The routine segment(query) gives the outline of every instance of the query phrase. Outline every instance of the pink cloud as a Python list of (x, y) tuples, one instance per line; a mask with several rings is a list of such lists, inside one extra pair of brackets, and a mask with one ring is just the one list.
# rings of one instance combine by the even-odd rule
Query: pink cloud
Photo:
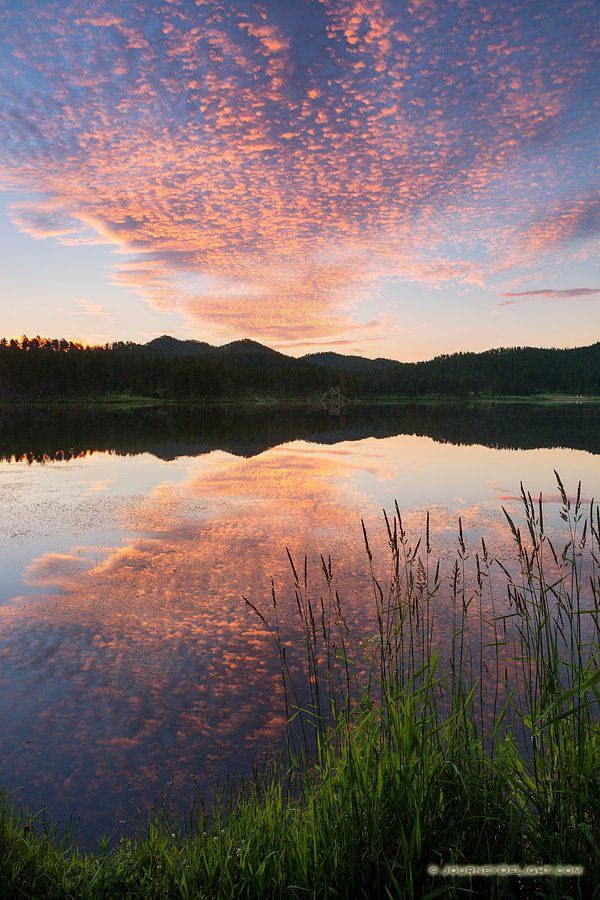
[(575, 288), (571, 289), (547, 289), (518, 292), (505, 293), (500, 296), (519, 299), (507, 299), (495, 305), (500, 307), (519, 303), (531, 298), (560, 299), (576, 299), (585, 300), (593, 298), (593, 296), (600, 293), (600, 289), (582, 288)]
[[(569, 12), (569, 42), (545, 43), (548, 24), (526, 16), (532, 34), (525, 42), (523, 24), (503, 3), (483, 10), (466, 3), (413, 2), (405, 7), (376, 0), (331, 0), (302, 6), (158, 1), (154, 4), (74, 1), (47, 9), (41, 0), (31, 0), (4, 13), (0, 50), (0, 140), (3, 150), (0, 185), (45, 197), (14, 213), (17, 224), (29, 233), (70, 242), (98, 240), (115, 244), (124, 260), (112, 278), (142, 296), (156, 309), (186, 311), (195, 321), (234, 334), (284, 341), (343, 339), (349, 329), (370, 332), (357, 313), (361, 303), (391, 279), (431, 286), (485, 287), (491, 274), (532, 263), (538, 256), (598, 230), (598, 206), (584, 152), (596, 122), (597, 62), (588, 38), (600, 16), (589, 8)], [(509, 293), (501, 306), (534, 296), (591, 297), (596, 290)], [(220, 289), (191, 291), (185, 279), (198, 272)]]
[(104, 14), (96, 16), (84, 16), (74, 20), (77, 25), (87, 23), (96, 27), (109, 27), (115, 25), (121, 25), (124, 20), (120, 17), (107, 12)]
[(109, 319), (110, 321), (114, 321), (110, 316), (103, 305), (92, 303), (94, 302), (77, 299), (74, 301), (79, 307), (79, 309), (70, 313), (72, 315), (91, 315)]
[(281, 348), (316, 347), (347, 346), (354, 343), (354, 340), (340, 339), (335, 340), (325, 341), (309, 341), (311, 340), (301, 341), (284, 342), (273, 345), (277, 348)]
[(548, 289), (501, 294), (504, 297), (513, 297), (524, 298), (537, 296), (541, 296), (549, 298), (563, 298), (567, 299), (574, 298), (581, 298), (586, 299), (588, 296), (600, 293), (600, 289), (582, 288), (575, 288), (571, 289)]

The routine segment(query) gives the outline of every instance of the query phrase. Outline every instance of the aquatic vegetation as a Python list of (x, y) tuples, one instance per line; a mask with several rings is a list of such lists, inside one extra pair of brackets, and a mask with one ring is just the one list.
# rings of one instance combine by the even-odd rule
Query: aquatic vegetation
[(365, 529), (377, 629), (357, 646), (345, 619), (330, 560), (321, 558), (324, 591), (311, 597), (306, 561), (302, 570), (290, 556), (296, 608), (301, 625), (303, 681), (298, 679), (298, 648), (290, 648), (282, 633), (275, 592), (268, 612), (246, 600), (272, 636), (280, 658), (288, 720), (285, 744), (238, 789), (227, 786), (211, 809), (199, 802), (186, 822), (176, 821), (168, 809), (159, 808), (141, 839), (89, 855), (72, 850), (43, 822), (12, 809), (6, 792), (0, 805), (0, 897), (111, 897), (212, 898), (315, 897), (363, 898), (492, 897), (598, 897), (600, 860), (600, 517), (594, 502), (584, 511), (580, 490), (572, 501), (557, 475), (565, 533), (561, 547), (545, 526), (543, 502), (522, 490), (524, 525), (506, 514), (516, 553), (514, 560), (496, 560), (484, 544), (471, 556), (459, 522), (457, 551), (448, 571), (433, 560), (428, 519), (422, 540), (412, 545), (398, 509), (383, 522), (390, 554), (385, 583)]

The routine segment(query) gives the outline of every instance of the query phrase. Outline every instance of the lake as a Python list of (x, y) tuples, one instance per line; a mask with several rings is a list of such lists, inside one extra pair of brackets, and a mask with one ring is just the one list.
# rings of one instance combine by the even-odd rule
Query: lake
[(433, 559), (454, 560), (460, 517), (466, 542), (473, 554), (482, 539), (508, 566), (516, 564), (503, 508), (521, 521), (520, 483), (536, 498), (541, 492), (547, 528), (558, 533), (562, 527), (555, 469), (573, 498), (580, 480), (584, 502), (600, 495), (600, 405), (574, 404), (350, 406), (340, 416), (303, 406), (153, 407), (108, 410), (98, 407), (0, 408), (0, 507), (2, 511), (0, 610), (0, 783), (12, 782), (17, 801), (66, 824), (70, 815), (80, 818), (79, 841), (88, 847), (95, 838), (134, 832), (137, 809), (145, 818), (157, 798), (166, 797), (180, 812), (190, 808), (197, 789), (210, 797), (217, 782), (250, 774), (253, 765), (283, 733), (285, 718), (279, 659), (268, 631), (242, 597), (270, 615), (272, 590), (278, 598), (282, 632), (291, 649), (297, 637), (293, 578), (286, 550), (303, 573), (305, 554), (310, 592), (317, 598), (326, 590), (319, 557), (329, 558), (355, 646), (374, 629), (373, 591), (362, 533), (362, 518), (372, 545), (375, 569), (384, 582), (389, 568), (382, 510), (392, 511), (396, 500), (413, 545), (422, 536), (429, 511)]

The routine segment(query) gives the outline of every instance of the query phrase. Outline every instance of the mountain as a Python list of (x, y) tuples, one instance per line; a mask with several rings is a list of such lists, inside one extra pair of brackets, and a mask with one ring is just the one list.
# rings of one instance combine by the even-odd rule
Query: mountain
[(312, 364), (337, 370), (356, 371), (362, 371), (370, 369), (382, 369), (400, 365), (397, 361), (384, 358), (378, 358), (373, 360), (353, 355), (345, 355), (333, 352), (318, 352), (304, 355), (302, 359)]
[(590, 346), (567, 349), (521, 347), (499, 348), (481, 352), (459, 352), (416, 363), (406, 363), (384, 358), (371, 359), (332, 352), (320, 352), (308, 354), (298, 359), (286, 355), (247, 338), (219, 347), (196, 341), (181, 341), (163, 336), (143, 347), (135, 345), (136, 350), (152, 349), (170, 357), (200, 356), (206, 362), (241, 371), (253, 372), (274, 375), (277, 370), (291, 391), (292, 380), (300, 391), (325, 389), (337, 383), (342, 372), (349, 396), (388, 395), (417, 396), (427, 394), (462, 396), (495, 394), (527, 396), (547, 392), (586, 394), (600, 393), (600, 342)]
[(590, 346), (568, 349), (518, 347), (445, 355), (417, 363), (402, 363), (384, 359), (371, 360), (334, 353), (316, 353), (297, 359), (246, 338), (217, 348), (205, 342), (178, 339), (164, 335), (144, 345), (131, 342), (89, 348), (60, 339), (0, 339), (0, 401), (69, 399), (128, 394), (139, 397), (202, 401), (263, 395), (271, 398), (310, 397), (317, 399), (339, 388), (346, 398), (443, 396), (457, 398), (505, 396), (531, 397), (547, 393), (587, 397), (600, 396), (600, 342)]
[(212, 348), (211, 357), (224, 363), (238, 366), (243, 365), (252, 367), (269, 368), (282, 367), (286, 368), (298, 366), (299, 361), (264, 345), (249, 339), (243, 339), (218, 347)]
[(143, 348), (168, 356), (204, 356), (212, 352), (215, 348), (207, 342), (192, 340), (180, 340), (167, 335), (162, 335), (145, 344)]
[(147, 343), (143, 348), (162, 355), (173, 357), (191, 356), (198, 357), (209, 357), (214, 360), (237, 365), (249, 365), (269, 368), (276, 364), (280, 366), (293, 367), (318, 366), (336, 370), (355, 371), (363, 371), (373, 369), (386, 369), (400, 365), (397, 361), (381, 358), (373, 360), (357, 356), (345, 355), (332, 352), (320, 352), (308, 354), (299, 358), (289, 356), (250, 339), (237, 340), (221, 346), (215, 346), (208, 343), (194, 340), (181, 340), (164, 335)]
[(228, 344), (213, 348), (217, 353), (225, 355), (237, 354), (252, 355), (264, 355), (273, 358), (290, 358), (275, 350), (250, 339), (245, 339), (234, 341)]
[(164, 335), (143, 345), (135, 345), (137, 350), (150, 351), (154, 354), (172, 358), (192, 357), (201, 358), (232, 367), (268, 370), (279, 369), (287, 371), (311, 369), (315, 366), (308, 361), (289, 356), (250, 339), (237, 340), (221, 346), (215, 346), (208, 343), (192, 340), (181, 340)]

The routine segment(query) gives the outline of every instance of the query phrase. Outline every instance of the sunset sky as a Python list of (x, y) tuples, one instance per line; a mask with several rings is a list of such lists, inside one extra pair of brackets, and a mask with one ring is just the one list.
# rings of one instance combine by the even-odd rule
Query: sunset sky
[(415, 360), (457, 351), (521, 345), (566, 347), (600, 340), (599, 191), (600, 4), (595, 0), (272, 0), (73, 0), (0, 0), (0, 335), (66, 337), (96, 344), (119, 339), (143, 342), (164, 333), (221, 344), (246, 336), (293, 355), (322, 350)]

